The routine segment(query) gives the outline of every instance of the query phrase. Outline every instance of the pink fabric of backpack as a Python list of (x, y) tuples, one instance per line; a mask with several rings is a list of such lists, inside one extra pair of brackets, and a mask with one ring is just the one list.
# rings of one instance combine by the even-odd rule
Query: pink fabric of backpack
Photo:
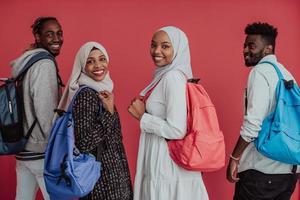
[[(168, 145), (171, 157), (174, 162), (185, 169), (194, 171), (207, 172), (215, 171), (221, 168), (225, 165), (225, 146), (224, 137), (222, 131), (220, 130), (217, 116), (215, 108), (205, 90), (198, 82), (198, 80), (192, 79), (187, 82), (186, 87), (187, 113), (187, 133), (183, 139), (175, 140), (168, 140)], [(145, 95), (145, 99), (147, 99), (154, 88), (153, 88)]]
[(217, 116), (215, 108), (205, 90), (200, 84), (192, 82), (187, 82), (186, 89), (187, 111), (187, 132), (184, 138), (179, 140), (172, 140), (168, 141), (168, 145), (171, 157), (175, 163), (184, 168), (189, 170), (205, 172), (215, 171), (221, 168), (225, 165), (225, 145), (223, 133), (220, 130)]

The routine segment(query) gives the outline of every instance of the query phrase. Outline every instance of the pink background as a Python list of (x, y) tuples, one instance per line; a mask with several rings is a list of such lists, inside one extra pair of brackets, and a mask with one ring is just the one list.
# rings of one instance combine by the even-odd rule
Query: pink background
[[(88, 41), (98, 41), (106, 47), (111, 59), (110, 68), (115, 85), (116, 104), (120, 112), (125, 145), (127, 152), (132, 177), (134, 179), (139, 137), (139, 124), (126, 111), (131, 99), (151, 80), (154, 68), (149, 55), (149, 49), (151, 37), (154, 31), (165, 25), (174, 25), (179, 27), (187, 34), (190, 44), (192, 65), (195, 77), (200, 77), (217, 108), (220, 124), (225, 136), (226, 143), (227, 159), (238, 137), (243, 115), (243, 92), (249, 70), (243, 64), (242, 49), (245, 36), (243, 32), (245, 25), (256, 21), (266, 21), (278, 27), (279, 31), (277, 42), (276, 53), (280, 61), (300, 80), (300, 63), (298, 47), (300, 46), (300, 23), (300, 2), (296, 0), (259, 0), (245, 1), (235, 0), (219, 1), (189, 0), (154, 0), (150, 1), (142, 0), (108, 0), (69, 1), (55, 0), (11, 0), (0, 2), (0, 20), (1, 24), (0, 39), (0, 77), (10, 76), (9, 62), (18, 56), (33, 41), (30, 26), (36, 17), (49, 15), (57, 17), (63, 26), (64, 34), (64, 43), (61, 53), (57, 58), (63, 79), (66, 83), (71, 70), (75, 54), (81, 45)], [(217, 172), (203, 174), (211, 200), (227, 200), (232, 199), (234, 185), (225, 180), (225, 168)], [(3, 156), (0, 159), (0, 200), (14, 200), (16, 179), (15, 174), (15, 161), (13, 157)], [(298, 187), (293, 199), (298, 199)]]

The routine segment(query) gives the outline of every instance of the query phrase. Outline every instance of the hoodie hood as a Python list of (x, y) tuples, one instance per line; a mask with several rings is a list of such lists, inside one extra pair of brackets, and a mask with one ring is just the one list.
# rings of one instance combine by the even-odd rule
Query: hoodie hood
[(32, 57), (33, 56), (40, 52), (44, 52), (43, 51), (47, 52), (47, 50), (40, 48), (36, 48), (38, 49), (29, 50), (24, 53), (18, 58), (12, 61), (10, 64), (12, 67), (12, 76), (14, 79), (18, 75), (25, 65)]

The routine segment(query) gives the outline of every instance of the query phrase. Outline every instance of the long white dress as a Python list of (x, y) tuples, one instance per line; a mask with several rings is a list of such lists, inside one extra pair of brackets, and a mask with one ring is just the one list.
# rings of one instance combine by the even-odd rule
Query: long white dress
[(166, 138), (169, 139), (178, 139), (184, 137), (186, 128), (186, 100), (185, 91), (186, 79), (182, 73), (176, 70), (165, 73), (162, 79), (155, 88), (149, 97), (146, 104), (146, 109), (148, 113), (145, 113), (142, 118), (140, 124), (142, 131), (140, 137), (134, 192), (134, 200), (208, 200), (207, 192), (202, 179), (201, 173), (197, 172), (188, 171), (180, 167), (173, 162), (169, 154)]

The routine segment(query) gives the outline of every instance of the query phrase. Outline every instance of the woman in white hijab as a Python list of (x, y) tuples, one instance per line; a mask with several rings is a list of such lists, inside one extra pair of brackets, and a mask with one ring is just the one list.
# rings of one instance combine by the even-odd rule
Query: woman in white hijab
[(208, 196), (200, 173), (186, 170), (180, 167), (173, 162), (170, 156), (166, 139), (180, 139), (184, 137), (186, 132), (186, 118), (187, 114), (186, 105), (186, 84), (187, 78), (192, 78), (192, 72), (190, 62), (190, 56), (188, 40), (185, 34), (179, 28), (169, 26), (162, 28), (153, 34), (151, 44), (150, 53), (156, 67), (153, 80), (140, 94), (142, 97), (147, 98), (146, 104), (139, 98), (134, 99), (128, 109), (132, 116), (140, 121), (141, 132), (138, 155), (136, 175), (135, 179), (134, 196), (134, 200), (207, 200)]
[(122, 140), (119, 116), (114, 106), (114, 97), (112, 93), (113, 87), (113, 83), (110, 78), (108, 70), (109, 58), (107, 53), (104, 47), (98, 43), (94, 42), (88, 42), (81, 47), (76, 56), (71, 76), (58, 108), (66, 110), (76, 92), (80, 86), (89, 86), (82, 89), (76, 97), (73, 107), (75, 146), (82, 152), (93, 154), (102, 165), (101, 176), (91, 193), (81, 199), (95, 200), (93, 199), (109, 200), (116, 199), (129, 200), (133, 199), (132, 188), (127, 160)]

